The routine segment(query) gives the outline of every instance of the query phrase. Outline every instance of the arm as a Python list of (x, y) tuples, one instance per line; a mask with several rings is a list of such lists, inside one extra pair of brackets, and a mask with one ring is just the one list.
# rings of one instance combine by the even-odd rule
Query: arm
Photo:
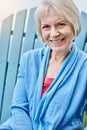
[(1, 125), (0, 126), (0, 130), (12, 130), (11, 127), (11, 117), (8, 117), (10, 118)]
[(24, 65), (26, 61), (24, 60), (27, 58), (23, 57), (21, 61), (20, 67), (19, 69), (19, 73), (17, 78), (17, 82), (14, 90), (13, 99), (11, 108), (12, 116), (12, 129), (15, 130), (32, 130), (32, 125), (29, 115), (29, 105), (26, 92), (25, 85), (25, 65)]

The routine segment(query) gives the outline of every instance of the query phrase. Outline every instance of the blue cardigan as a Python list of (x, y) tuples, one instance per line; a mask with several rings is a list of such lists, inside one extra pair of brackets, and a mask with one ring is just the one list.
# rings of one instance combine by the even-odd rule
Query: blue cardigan
[(77, 130), (82, 130), (82, 112), (87, 99), (87, 54), (81, 51), (74, 45), (73, 44), (73, 49), (64, 61), (62, 65), (60, 70), (53, 81), (50, 86), (45, 93), (41, 99), (41, 96), (43, 80), (45, 76), (49, 60), (50, 55), (50, 51), (51, 51), (49, 47), (47, 47), (40, 49), (32, 50), (24, 54), (21, 60), (20, 69), (19, 67), (19, 72), (16, 85), (14, 90), (13, 99), (12, 103), (11, 110), (12, 115), (8, 121), (1, 126), (2, 128), (6, 128), (5, 127), (9, 130), (61, 130), (74, 130), (79, 129)]

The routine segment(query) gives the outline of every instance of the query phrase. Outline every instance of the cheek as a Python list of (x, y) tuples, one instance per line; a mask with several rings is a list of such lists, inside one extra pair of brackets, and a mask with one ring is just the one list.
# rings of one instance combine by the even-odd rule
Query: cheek
[(68, 26), (63, 29), (65, 30), (62, 30), (62, 33), (66, 35), (70, 35), (74, 36), (74, 30), (72, 26)]
[(43, 32), (42, 30), (42, 36), (43, 40), (47, 40), (49, 38), (49, 34), (47, 32)]
[(74, 37), (74, 30), (72, 26), (68, 31), (69, 36), (70, 34), (71, 39), (75, 38)]
[(72, 31), (67, 34), (69, 34), (69, 38), (72, 40), (74, 37), (74, 32)]
[[(63, 32), (61, 33), (63, 34), (69, 38), (69, 39), (73, 39), (74, 37), (74, 32), (71, 30), (67, 29)], [(66, 30), (67, 30), (67, 31), (66, 32)]]

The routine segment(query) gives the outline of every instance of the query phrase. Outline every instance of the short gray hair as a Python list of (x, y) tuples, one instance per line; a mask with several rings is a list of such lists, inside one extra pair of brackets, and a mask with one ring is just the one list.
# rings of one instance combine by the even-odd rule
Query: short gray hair
[(74, 38), (75, 37), (80, 33), (81, 27), (81, 22), (80, 13), (78, 9), (72, 0), (43, 0), (43, 1), (40, 6), (36, 9), (35, 15), (36, 27), (37, 33), (40, 37), (42, 40), (41, 31), (41, 19), (45, 16), (48, 11), (49, 6), (50, 7), (55, 11), (63, 18), (73, 26), (75, 36), (74, 34)]

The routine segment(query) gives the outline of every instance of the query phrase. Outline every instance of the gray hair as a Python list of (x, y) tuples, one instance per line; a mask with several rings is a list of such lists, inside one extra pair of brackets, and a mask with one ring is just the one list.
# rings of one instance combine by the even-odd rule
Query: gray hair
[(55, 12), (59, 13), (57, 14), (59, 15), (72, 25), (72, 26), (74, 30), (74, 37), (75, 37), (80, 33), (81, 27), (81, 22), (80, 13), (78, 9), (72, 0), (43, 0), (43, 1), (40, 6), (36, 9), (35, 15), (36, 27), (37, 33), (40, 37), (42, 40), (41, 29), (41, 20), (48, 12), (50, 6), (52, 10), (53, 9)]

